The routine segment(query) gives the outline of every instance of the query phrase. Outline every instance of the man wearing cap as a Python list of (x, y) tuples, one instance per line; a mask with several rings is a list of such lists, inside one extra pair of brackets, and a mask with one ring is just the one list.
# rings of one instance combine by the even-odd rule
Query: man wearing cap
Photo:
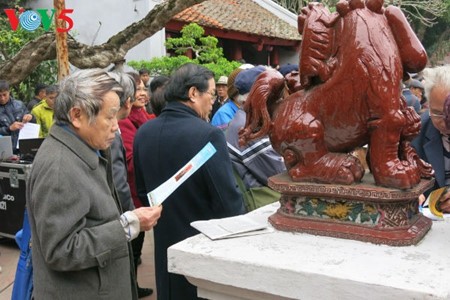
[(216, 83), (216, 91), (217, 95), (214, 103), (213, 106), (210, 119), (212, 119), (212, 118), (217, 111), (228, 99), (228, 86), (227, 88), (228, 77), (226, 76), (220, 76), (219, 80)]
[(279, 68), (279, 72), (285, 77), (288, 74), (294, 71), (298, 71), (299, 69), (298, 64), (292, 64), (288, 63), (283, 65)]
[(419, 102), (421, 102), (423, 97), (424, 90), (424, 86), (423, 85), (419, 80), (415, 79), (410, 79), (407, 84), (412, 94), (416, 96), (419, 100)]
[(412, 79), (408, 81), (408, 86), (412, 94), (416, 96), (418, 98), (421, 108), (419, 113), (421, 114), (429, 109), (429, 104), (424, 92), (424, 88), (423, 82), (417, 79)]
[(235, 79), (240, 72), (245, 69), (253, 68), (254, 66), (249, 64), (245, 64), (232, 71), (228, 77), (227, 84), (227, 91), (229, 100), (224, 103), (217, 111), (212, 118), (211, 123), (212, 125), (221, 129), (225, 131), (228, 126), (228, 124), (233, 118), (239, 108), (237, 101), (238, 92), (234, 85)]
[(409, 81), (412, 80), (411, 78), (410, 80), (406, 81), (404, 85), (404, 87), (402, 91), (402, 95), (403, 95), (406, 101), (407, 105), (413, 107), (416, 112), (416, 113), (420, 113), (421, 107), (419, 98), (414, 94), (413, 94), (411, 89), (409, 86)]
[(255, 140), (243, 147), (239, 147), (239, 130), (245, 126), (246, 118), (246, 113), (242, 108), (248, 96), (252, 86), (259, 75), (267, 69), (262, 66), (258, 66), (241, 72), (237, 75), (234, 85), (238, 91), (237, 101), (240, 107), (226, 130), (226, 137), (228, 149), (234, 170), (242, 181), (243, 187), (244, 200), (248, 211), (279, 200), (280, 195), (276, 192), (267, 187), (269, 177), (286, 171), (284, 160), (272, 147), (268, 136)]
[(229, 123), (234, 116), (239, 107), (238, 106), (235, 99), (237, 95), (237, 92), (234, 87), (234, 82), (235, 78), (239, 72), (243, 69), (237, 68), (231, 72), (229, 76), (227, 81), (228, 93), (229, 98), (213, 115), (211, 121), (212, 125), (221, 129), (225, 131)]

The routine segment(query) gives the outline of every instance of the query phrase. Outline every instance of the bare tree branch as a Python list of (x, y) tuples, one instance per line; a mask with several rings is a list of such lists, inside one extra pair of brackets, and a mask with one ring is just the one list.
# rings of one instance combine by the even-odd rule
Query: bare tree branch
[[(435, 24), (437, 18), (443, 15), (446, 11), (446, 5), (443, 0), (388, 0), (390, 1), (385, 0), (384, 2), (385, 6), (390, 5), (395, 5), (408, 12), (411, 18), (420, 20), (424, 25), (429, 27)], [(306, 5), (311, 1), (299, 0), (271, 0), (280, 5), (294, 13), (298, 13), (300, 9)], [(334, 7), (338, 0), (323, 0), (319, 2), (321, 2), (325, 5), (330, 7)], [(425, 16), (424, 11), (426, 14)]]
[(445, 13), (447, 8), (445, 2), (442, 0), (394, 0), (392, 4), (397, 6), (408, 13), (412, 18), (417, 19), (423, 24), (428, 27), (429, 27), (435, 24), (437, 18), (443, 16)]
[[(91, 46), (77, 42), (72, 37), (68, 37), (69, 55), (69, 62), (80, 69), (97, 67), (104, 68), (113, 63), (123, 61), (126, 54), (129, 50), (164, 27), (167, 22), (176, 14), (191, 6), (206, 1), (204, 0), (167, 0), (156, 6), (141, 20), (132, 24), (120, 32), (110, 38), (106, 43), (99, 45)], [(55, 37), (54, 33), (47, 33), (28, 43), (12, 58), (0, 64), (0, 78), (7, 80), (13, 85), (22, 82), (42, 61), (55, 59), (56, 55), (55, 44)]]
[(46, 60), (55, 59), (56, 55), (55, 38), (53, 33), (46, 33), (25, 45), (16, 55), (0, 64), (0, 78), (7, 80), (12, 85), (19, 83), (25, 79), (41, 62)]

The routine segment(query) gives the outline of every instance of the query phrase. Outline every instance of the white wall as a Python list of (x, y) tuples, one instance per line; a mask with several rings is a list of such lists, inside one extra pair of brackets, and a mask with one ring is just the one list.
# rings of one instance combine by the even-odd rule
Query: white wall
[[(151, 9), (161, 1), (159, 0), (66, 0), (66, 8), (75, 10), (70, 16), (74, 22), (74, 27), (70, 32), (79, 42), (91, 45), (101, 44), (107, 41), (111, 36), (124, 29), (129, 25), (144, 18)], [(157, 57), (165, 55), (165, 49), (164, 45), (165, 33), (163, 29), (141, 43), (129, 51), (126, 56), (127, 61), (134, 60), (148, 60), (153, 57)], [(53, 0), (38, 0), (36, 1), (30, 1), (29, 6), (36, 8), (53, 8)]]

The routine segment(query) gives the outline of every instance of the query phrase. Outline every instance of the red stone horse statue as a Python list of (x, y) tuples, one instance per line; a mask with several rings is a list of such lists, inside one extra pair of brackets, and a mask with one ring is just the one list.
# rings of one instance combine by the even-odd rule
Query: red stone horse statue
[[(311, 3), (303, 9), (298, 18), (299, 30), (303, 37), (300, 59), (299, 74), (291, 74), (285, 79), (277, 70), (268, 70), (260, 75), (253, 86), (245, 105), (247, 116), (246, 126), (240, 132), (241, 144), (268, 134), (275, 150), (283, 156), (290, 176), (295, 181), (313, 181), (326, 183), (349, 184), (360, 181), (365, 172), (359, 160), (349, 154), (354, 148), (369, 144), (368, 163), (377, 185), (402, 189), (413, 188), (424, 178), (430, 177), (434, 174), (430, 166), (419, 159), (410, 142), (420, 131), (420, 119), (413, 109), (407, 106), (401, 95), (401, 82), (405, 72), (418, 72), (425, 67), (427, 60), (426, 53), (400, 10), (392, 5), (384, 9), (382, 0), (341, 0), (336, 6), (337, 13), (330, 13), (321, 3)], [(291, 93), (286, 96), (286, 85)]]

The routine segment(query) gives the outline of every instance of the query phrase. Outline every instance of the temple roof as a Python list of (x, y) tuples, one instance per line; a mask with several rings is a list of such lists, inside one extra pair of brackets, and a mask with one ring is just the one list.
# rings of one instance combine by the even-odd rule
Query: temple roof
[(301, 37), (297, 30), (297, 28), (289, 24), (272, 13), (251, 0), (209, 0), (193, 6), (175, 15), (172, 20), (181, 22), (190, 23), (194, 22), (203, 27), (219, 29), (225, 31), (233, 31), (267, 37), (287, 40), (300, 41)]

